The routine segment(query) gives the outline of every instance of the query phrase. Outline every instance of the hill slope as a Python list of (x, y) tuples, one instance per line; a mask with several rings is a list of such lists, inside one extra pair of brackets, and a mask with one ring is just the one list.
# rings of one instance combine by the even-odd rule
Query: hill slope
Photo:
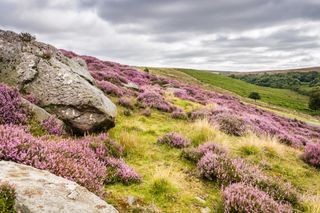
[[(118, 113), (115, 120), (115, 127), (109, 130), (107, 135), (103, 129), (90, 135), (75, 137), (71, 135), (61, 135), (54, 131), (58, 125), (53, 122), (35, 123), (20, 107), (21, 96), (18, 91), (1, 84), (0, 103), (0, 116), (9, 118), (0, 120), (0, 160), (9, 160), (43, 169), (72, 180), (96, 193), (113, 205), (121, 212), (220, 212), (239, 207), (243, 213), (252, 211), (251, 206), (262, 206), (270, 211), (289, 212), (295, 211), (312, 212), (319, 211), (320, 178), (318, 156), (320, 140), (320, 128), (296, 119), (290, 119), (245, 102), (230, 93), (214, 90), (209, 86), (185, 73), (168, 72), (163, 75), (144, 72), (128, 66), (113, 62), (100, 60), (94, 57), (78, 55), (72, 52), (60, 50), (53, 57), (62, 54), (87, 68), (94, 79), (90, 85), (99, 89), (116, 104)], [(50, 64), (51, 57), (40, 58), (42, 63)], [(64, 86), (69, 88), (73, 81), (67, 81)], [(233, 192), (240, 195), (233, 200)], [(241, 199), (249, 196), (254, 199)], [(22, 45), (28, 45), (29, 40)], [(0, 199), (3, 194), (0, 190)]]

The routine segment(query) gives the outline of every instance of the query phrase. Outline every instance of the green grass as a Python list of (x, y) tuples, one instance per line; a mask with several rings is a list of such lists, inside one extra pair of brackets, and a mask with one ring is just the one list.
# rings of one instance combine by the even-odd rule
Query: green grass
[(241, 80), (235, 79), (222, 74), (218, 74), (212, 73), (206, 71), (183, 69), (176, 69), (191, 76), (203, 82), (214, 86), (219, 87), (237, 94), (243, 97), (248, 97), (251, 92), (258, 92), (261, 96), (261, 101), (270, 104), (305, 113), (311, 114), (313, 112), (308, 109), (308, 105), (309, 97), (302, 95), (290, 90), (284, 89), (278, 89), (266, 87), (263, 87), (248, 83)]

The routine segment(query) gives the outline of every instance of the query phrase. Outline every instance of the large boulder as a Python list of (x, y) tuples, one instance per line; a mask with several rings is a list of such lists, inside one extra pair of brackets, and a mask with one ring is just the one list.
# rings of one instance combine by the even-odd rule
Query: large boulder
[(55, 213), (66, 212), (81, 213), (86, 212), (109, 213), (117, 213), (118, 211), (112, 206), (108, 204), (97, 196), (90, 192), (85, 188), (71, 181), (54, 175), (44, 170), (35, 169), (35, 168), (7, 161), (0, 161), (0, 182), (6, 182), (14, 186), (16, 193), (15, 208), (17, 212), (26, 213)]
[(70, 59), (66, 57), (58, 50), (52, 46), (31, 39), (27, 39), (13, 32), (0, 30), (0, 81), (18, 88), (23, 93), (30, 93), (38, 99), (39, 103), (38, 105), (51, 114), (55, 114), (58, 118), (62, 120), (76, 133), (82, 134), (88, 132), (107, 129), (113, 127), (116, 114), (116, 106), (105, 96), (103, 92), (96, 87), (94, 80), (88, 71), (85, 62), (80, 59)]

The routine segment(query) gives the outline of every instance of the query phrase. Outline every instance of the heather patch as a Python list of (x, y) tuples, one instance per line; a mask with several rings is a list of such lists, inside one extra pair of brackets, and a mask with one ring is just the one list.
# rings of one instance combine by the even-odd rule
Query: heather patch
[(0, 84), (0, 124), (21, 124), (25, 123), (27, 118), (25, 113), (24, 112), (21, 108), (21, 97), (18, 91), (7, 86), (2, 84)]
[(61, 136), (63, 132), (63, 125), (59, 124), (56, 117), (55, 116), (51, 116), (44, 120), (43, 119), (42, 126), (44, 130), (45, 130), (50, 134), (54, 135)]
[(302, 156), (302, 158), (304, 161), (312, 166), (317, 167), (315, 168), (320, 168), (320, 144), (316, 144), (310, 143), (306, 145), (304, 152)]
[(271, 197), (266, 193), (252, 186), (247, 185), (243, 183), (236, 183), (229, 186), (224, 189), (222, 194), (224, 207), (224, 212), (228, 213), (237, 212), (246, 212), (269, 213), (289, 213), (293, 212), (292, 208), (288, 205), (284, 205), (277, 202)]
[(159, 138), (158, 137), (158, 142), (162, 144), (168, 144), (168, 145), (173, 147), (180, 148), (186, 147), (190, 145), (190, 141), (182, 135), (181, 134), (170, 132), (172, 133), (167, 133)]
[[(119, 175), (119, 180), (127, 183), (128, 174), (128, 170), (132, 174), (135, 172), (120, 159), (117, 159), (117, 164), (111, 164), (109, 160), (115, 158), (111, 155), (109, 155), (115, 151), (110, 149), (110, 144), (111, 144), (106, 135), (100, 135), (95, 137), (89, 136), (76, 140), (69, 139), (65, 140), (54, 141), (34, 137), (25, 131), (22, 127), (3, 125), (0, 128), (0, 159), (12, 161), (32, 166), (39, 169), (45, 169), (57, 175), (74, 181), (94, 192), (100, 195), (103, 194), (103, 184), (109, 177), (106, 176), (107, 172), (107, 167), (116, 168), (119, 170), (115, 175)], [(109, 143), (108, 148), (105, 143)]]

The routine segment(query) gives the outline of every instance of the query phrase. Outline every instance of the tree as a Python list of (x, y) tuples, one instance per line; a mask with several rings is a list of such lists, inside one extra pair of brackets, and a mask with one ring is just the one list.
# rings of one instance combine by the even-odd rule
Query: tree
[(309, 104), (309, 108), (315, 110), (319, 110), (320, 108), (320, 90), (315, 90), (317, 91), (313, 91), (310, 95)]
[(149, 69), (146, 67), (145, 66), (144, 72), (145, 72), (149, 73)]
[(259, 93), (257, 92), (251, 92), (248, 97), (252, 99), (257, 100), (261, 99), (261, 97)]

